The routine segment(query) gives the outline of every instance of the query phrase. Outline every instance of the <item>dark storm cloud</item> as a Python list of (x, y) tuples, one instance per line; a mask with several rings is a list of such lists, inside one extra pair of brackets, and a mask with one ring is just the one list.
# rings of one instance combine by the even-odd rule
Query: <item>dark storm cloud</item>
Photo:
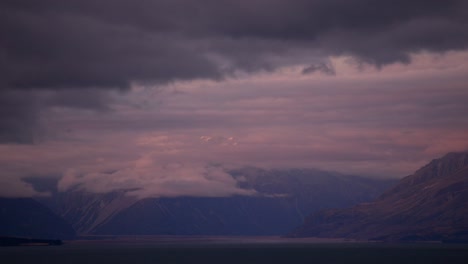
[[(223, 72), (207, 53), (214, 53), (229, 60), (235, 60), (242, 53), (253, 55), (262, 50), (266, 58), (271, 54), (265, 51), (279, 52), (298, 47), (307, 47), (321, 49), (328, 55), (353, 54), (378, 64), (406, 60), (408, 53), (424, 49), (436, 51), (465, 48), (468, 40), (466, 1), (456, 0), (440, 1), (436, 0), (388, 1), (362, 0), (340, 1), (297, 1), (275, 0), (223, 1), (216, 0), (190, 1), (177, 0), (95, 1), (20, 1), (2, 1), (2, 31), (7, 38), (2, 41), (3, 67), (7, 72), (5, 81), (9, 87), (33, 88), (102, 87), (125, 88), (133, 81), (148, 81), (165, 82), (176, 79), (211, 78), (220, 76)], [(232, 41), (218, 41), (213, 44), (213, 40), (226, 38)], [(286, 46), (281, 50), (275, 40)], [(245, 38), (253, 45), (245, 45)], [(268, 41), (259, 45), (259, 40)]]
[(327, 75), (335, 75), (336, 73), (334, 68), (332, 64), (324, 62), (318, 62), (320, 63), (312, 64), (302, 70), (303, 75), (304, 74), (308, 74), (312, 73), (317, 72), (317, 71)]
[(113, 101), (107, 92), (97, 89), (71, 89), (55, 91), (17, 90), (9, 89), (0, 91), (0, 144), (12, 142), (26, 144), (31, 144), (41, 141), (44, 135), (45, 130), (40, 121), (41, 111), (50, 108), (65, 108), (86, 109), (96, 111), (109, 111), (108, 103)]
[(6, 53), (5, 67), (8, 74), (5, 76), (7, 85), (16, 88), (77, 88), (82, 87), (127, 88), (131, 81), (145, 81), (149, 80), (164, 82), (175, 79), (188, 79), (200, 77), (216, 77), (216, 70), (212, 64), (176, 37), (169, 35), (161, 35), (126, 26), (120, 26), (103, 23), (92, 17), (58, 14), (6, 14), (13, 26), (7, 28), (8, 38), (3, 48)]
[[(125, 90), (133, 83), (165, 83), (177, 80), (189, 80), (201, 78), (219, 79), (238, 70), (249, 72), (274, 69), (278, 67), (297, 63), (317, 65), (306, 61), (310, 54), (323, 57), (342, 55), (352, 56), (361, 61), (380, 66), (394, 62), (410, 62), (409, 53), (421, 51), (441, 52), (466, 48), (468, 43), (468, 2), (461, 0), (395, 0), (391, 1), (361, 0), (342, 1), (338, 0), (258, 0), (240, 1), (206, 0), (194, 1), (172, 0), (97, 1), (75, 0), (66, 1), (56, 0), (29, 1), (21, 0), (5, 0), (0, 3), (0, 69), (2, 73), (0, 78), (1, 100), (7, 102), (1, 106), (0, 141), (28, 142), (41, 107), (53, 105), (90, 108), (106, 107), (106, 98), (102, 95), (92, 102), (88, 96), (71, 96), (67, 91), (42, 103), (31, 91), (44, 90), (51, 91), (84, 89)], [(302, 59), (290, 58), (291, 52), (305, 53)], [(19, 98), (16, 90), (23, 90), (23, 98)]]
[(37, 131), (33, 131), (38, 127), (37, 113), (37, 100), (29, 93), (10, 91), (0, 91), (0, 144), (9, 142), (28, 143), (33, 143), (37, 135)]
[(71, 89), (58, 92), (50, 92), (48, 96), (44, 100), (46, 106), (51, 107), (64, 107), (80, 109), (90, 109), (98, 111), (105, 111), (109, 110), (108, 106), (107, 104), (112, 101), (108, 93), (102, 91), (97, 89)]

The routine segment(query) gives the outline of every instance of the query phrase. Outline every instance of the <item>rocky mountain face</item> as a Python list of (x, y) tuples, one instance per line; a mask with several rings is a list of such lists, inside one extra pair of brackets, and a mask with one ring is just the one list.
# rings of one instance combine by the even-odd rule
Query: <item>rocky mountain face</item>
[(39, 203), (31, 198), (0, 198), (0, 236), (5, 236), (28, 237), (46, 239), (70, 239), (75, 236), (75, 232), (71, 226), (65, 220), (53, 213), (50, 209)]
[(420, 240), (468, 241), (468, 152), (451, 153), (439, 159), (434, 160), (411, 175), (404, 178), (394, 187), (388, 190), (372, 203), (363, 203), (353, 207), (345, 209), (324, 210), (313, 214), (306, 219), (305, 223), (294, 231), (291, 235), (299, 237), (341, 237), (357, 239), (385, 240), (389, 241)]
[(55, 194), (52, 200), (44, 201), (60, 215), (72, 224), (79, 234), (86, 235), (96, 234), (103, 235), (283, 235), (303, 222), (305, 216), (320, 209), (336, 207), (341, 208), (374, 199), (387, 188), (396, 183), (396, 180), (377, 180), (316, 170), (266, 170), (255, 168), (243, 168), (229, 173), (237, 179), (241, 188), (257, 190), (256, 196), (210, 197), (147, 198), (140, 200), (127, 196), (124, 191), (105, 194), (94, 194), (77, 191)]
[(109, 193), (99, 194), (74, 190), (76, 191), (62, 192), (55, 192), (52, 196), (39, 199), (40, 202), (46, 205), (68, 222), (71, 224), (78, 234), (91, 234), (96, 227), (108, 221), (119, 212), (127, 208), (137, 201), (136, 198), (125, 195), (125, 191), (117, 191)]

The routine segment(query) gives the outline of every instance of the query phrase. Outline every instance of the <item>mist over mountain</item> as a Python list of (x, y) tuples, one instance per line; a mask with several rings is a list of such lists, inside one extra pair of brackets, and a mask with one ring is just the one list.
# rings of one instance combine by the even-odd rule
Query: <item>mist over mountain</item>
[(435, 159), (412, 174), (398, 181), (390, 179), (374, 179), (312, 169), (269, 170), (252, 167), (247, 167), (228, 171), (242, 189), (248, 190), (254, 195), (238, 195), (222, 197), (196, 197), (192, 196), (140, 198), (131, 195), (131, 189), (104, 193), (91, 193), (81, 189), (59, 192), (54, 180), (24, 179), (40, 191), (49, 191), (52, 195), (48, 197), (24, 198), (18, 199), (0, 198), (0, 235), (42, 238), (73, 238), (75, 231), (79, 235), (282, 235), (297, 227), (290, 235), (296, 237), (346, 238), (364, 240), (405, 241), (426, 241), (430, 240), (453, 241), (468, 241), (468, 152), (450, 153), (439, 159)]
[(441, 158), (434, 160), (411, 175), (404, 178), (394, 187), (388, 190), (372, 203), (363, 203), (347, 209), (340, 209), (326, 210), (310, 215), (302, 226), (295, 230), (292, 235), (298, 237), (342, 237), (358, 239), (385, 240), (395, 241), (416, 240), (468, 241), (468, 152), (461, 152), (457, 153), (450, 153)]
[(396, 180), (386, 179), (375, 179), (310, 169), (268, 170), (250, 167), (229, 171), (229, 174), (239, 182), (239, 188), (255, 191), (255, 195), (239, 195), (224, 197), (164, 197), (139, 199), (130, 195), (125, 190), (99, 194), (76, 190), (65, 192), (55, 192), (51, 197), (39, 199), (71, 224), (80, 235), (98, 234), (103, 235), (265, 235), (283, 235), (303, 222), (305, 216), (320, 209), (338, 207), (344, 207), (371, 200), (378, 196), (382, 191), (396, 183)]

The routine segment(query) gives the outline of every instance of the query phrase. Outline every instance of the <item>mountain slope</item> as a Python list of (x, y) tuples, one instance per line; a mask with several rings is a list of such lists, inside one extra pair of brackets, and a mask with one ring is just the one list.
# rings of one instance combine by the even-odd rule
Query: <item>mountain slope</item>
[(10, 236), (29, 237), (47, 239), (69, 239), (75, 237), (75, 232), (67, 222), (55, 214), (49, 209), (31, 198), (0, 198), (0, 236)]
[(385, 189), (397, 181), (391, 180), (373, 180), (365, 178), (315, 170), (266, 170), (255, 168), (245, 168), (229, 172), (238, 180), (241, 188), (257, 190), (258, 196), (241, 196), (210, 198), (194, 197), (162, 198), (150, 198), (141, 200), (121, 211), (109, 220), (95, 228), (91, 233), (105, 235), (141, 235), (146, 234), (157, 235), (161, 234), (172, 235), (281, 235), (303, 222), (305, 215), (323, 208), (338, 207), (344, 207), (373, 199)]
[(372, 203), (361, 204), (352, 208), (344, 209), (327, 210), (316, 213), (307, 218), (304, 224), (293, 232), (292, 236), (343, 237), (361, 239), (396, 240), (468, 240), (468, 152), (461, 153), (451, 153), (439, 159), (434, 160), (411, 175), (402, 179), (397, 186), (387, 191)]
[(73, 190), (75, 191), (61, 192), (52, 192), (53, 196), (39, 199), (40, 202), (46, 205), (71, 224), (78, 234), (89, 234), (98, 226), (106, 222), (119, 212), (127, 208), (137, 201), (137, 198), (126, 196), (124, 191), (118, 191), (101, 194), (92, 193)]

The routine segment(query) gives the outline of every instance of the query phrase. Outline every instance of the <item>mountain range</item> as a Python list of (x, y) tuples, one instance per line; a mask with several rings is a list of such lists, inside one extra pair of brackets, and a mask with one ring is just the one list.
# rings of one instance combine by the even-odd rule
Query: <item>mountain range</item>
[(468, 242), (468, 152), (448, 153), (442, 158), (433, 160), (412, 174), (400, 180), (375, 179), (310, 169), (268, 170), (250, 167), (229, 171), (230, 175), (238, 181), (239, 188), (254, 190), (256, 194), (248, 196), (210, 197), (151, 197), (140, 199), (131, 196), (124, 190), (98, 194), (77, 189), (58, 193), (56, 181), (38, 178), (25, 180), (41, 191), (49, 191), (53, 194), (49, 197), (25, 198), (0, 198), (0, 236), (14, 236), (47, 239), (71, 239), (77, 235), (234, 235), (251, 236), (288, 234), (294, 237), (315, 237), (386, 241), (435, 241)]
[(314, 213), (307, 218), (305, 223), (292, 232), (290, 236), (301, 237), (326, 237), (331, 238), (336, 237), (366, 240), (401, 241), (468, 241), (468, 152), (450, 153), (441, 158), (432, 161), (418, 170), (413, 174), (404, 178), (394, 187), (389, 189), (372, 202), (364, 203), (345, 209), (329, 209)]
[(75, 237), (75, 231), (69, 223), (59, 216), (53, 213), (50, 209), (31, 198), (0, 198), (0, 236), (9, 236), (28, 237), (48, 239), (71, 239)]
[(374, 199), (387, 188), (395, 184), (396, 180), (375, 179), (310, 169), (270, 170), (249, 167), (230, 171), (231, 176), (238, 180), (240, 188), (255, 190), (258, 195), (248, 196), (210, 197), (183, 197), (167, 198), (163, 197), (139, 199), (127, 195), (124, 190), (101, 194), (92, 193), (76, 190), (65, 192), (53, 192), (52, 197), (42, 198), (39, 200), (71, 224), (79, 235), (276, 235), (283, 235), (302, 223), (306, 215), (321, 209), (337, 207), (341, 208)]

